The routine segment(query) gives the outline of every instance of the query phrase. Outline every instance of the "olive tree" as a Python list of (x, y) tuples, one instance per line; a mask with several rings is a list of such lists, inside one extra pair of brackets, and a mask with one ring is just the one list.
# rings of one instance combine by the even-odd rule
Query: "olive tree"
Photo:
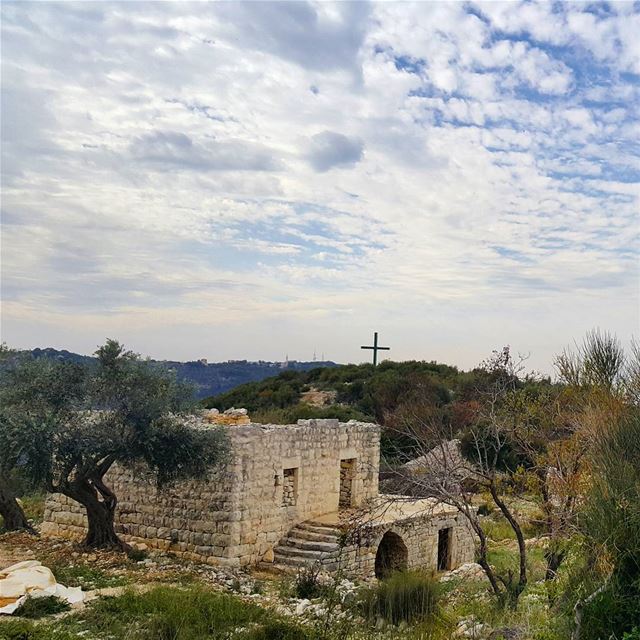
[(12, 488), (13, 475), (25, 452), (25, 443), (31, 441), (31, 436), (24, 438), (23, 427), (14, 420), (9, 411), (3, 410), (0, 413), (0, 448), (2, 452), (0, 459), (0, 514), (3, 519), (5, 529), (9, 531), (20, 530), (25, 530), (31, 533), (35, 533), (17, 499)]
[(12, 488), (17, 475), (23, 480), (27, 473), (34, 487), (45, 488), (55, 428), (66, 420), (71, 411), (78, 408), (84, 397), (85, 371), (79, 366), (69, 363), (61, 363), (43, 359), (37, 360), (25, 355), (3, 349), (8, 356), (3, 358), (0, 381), (0, 488), (0, 513), (3, 517), (5, 529), (10, 530), (22, 529), (35, 533), (18, 502)]
[[(126, 548), (115, 532), (114, 521), (117, 497), (105, 477), (114, 464), (128, 465), (143, 461), (154, 476), (160, 491), (172, 481), (182, 478), (203, 476), (209, 468), (224, 461), (227, 448), (223, 431), (213, 428), (194, 428), (189, 425), (189, 413), (193, 407), (191, 388), (177, 381), (172, 373), (126, 350), (116, 340), (109, 340), (96, 351), (97, 361), (95, 368), (86, 371), (81, 393), (67, 397), (58, 411), (49, 413), (45, 460), (27, 457), (24, 464), (31, 476), (44, 476), (46, 488), (52, 492), (58, 492), (80, 503), (86, 510), (88, 529), (84, 543), (95, 548)], [(20, 404), (23, 424), (27, 423), (29, 411)], [(22, 389), (14, 389), (15, 394), (20, 395)]]

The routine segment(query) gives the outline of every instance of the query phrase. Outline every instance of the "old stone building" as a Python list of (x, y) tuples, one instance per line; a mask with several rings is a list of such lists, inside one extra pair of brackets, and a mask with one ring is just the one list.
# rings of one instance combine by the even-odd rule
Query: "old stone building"
[[(463, 518), (454, 510), (425, 499), (378, 495), (378, 484), (380, 431), (377, 425), (352, 421), (340, 424), (337, 420), (301, 420), (296, 425), (227, 424), (232, 454), (228, 464), (202, 480), (183, 482), (159, 492), (143, 469), (113, 468), (106, 477), (119, 499), (116, 520), (117, 531), (125, 540), (172, 552), (186, 558), (215, 565), (236, 566), (269, 563), (281, 568), (294, 568), (320, 562), (329, 571), (341, 566), (348, 572), (382, 576), (392, 570), (422, 566), (446, 571), (474, 558), (473, 539)], [(87, 523), (81, 506), (56, 493), (47, 499), (43, 533), (71, 537), (81, 535)]]

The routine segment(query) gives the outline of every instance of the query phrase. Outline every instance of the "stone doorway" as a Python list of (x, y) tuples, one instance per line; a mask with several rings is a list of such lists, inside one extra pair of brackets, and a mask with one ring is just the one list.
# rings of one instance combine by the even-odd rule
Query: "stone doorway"
[(399, 571), (403, 571), (407, 569), (408, 555), (407, 547), (401, 537), (395, 533), (391, 532), (386, 532), (382, 538), (378, 547), (375, 560), (375, 574), (378, 579), (383, 579), (395, 572)]
[(438, 535), (438, 552), (437, 567), (438, 571), (448, 571), (451, 567), (451, 546), (452, 528), (440, 529)]
[(339, 509), (349, 508), (354, 505), (353, 485), (355, 476), (356, 462), (356, 458), (344, 459), (340, 461), (340, 477), (339, 500)]

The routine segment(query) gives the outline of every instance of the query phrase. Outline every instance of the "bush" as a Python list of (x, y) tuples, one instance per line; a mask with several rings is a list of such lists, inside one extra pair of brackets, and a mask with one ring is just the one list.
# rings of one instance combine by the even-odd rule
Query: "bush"
[(301, 599), (310, 599), (322, 596), (326, 592), (326, 588), (319, 581), (320, 567), (305, 567), (298, 572), (295, 582), (295, 592), (297, 597)]
[(45, 596), (43, 597), (29, 597), (15, 610), (14, 615), (25, 618), (36, 619), (66, 611), (70, 609), (70, 605), (65, 601), (55, 596)]
[(589, 496), (581, 517), (581, 526), (590, 549), (606, 560), (611, 569), (595, 576), (595, 584), (604, 582), (606, 573), (610, 573), (606, 589), (588, 602), (584, 609), (584, 638), (590, 640), (605, 637), (621, 637), (640, 625), (640, 515), (640, 411), (634, 410), (617, 424), (609, 425), (598, 433), (593, 462), (593, 480)]
[(603, 638), (620, 638), (624, 632), (628, 632), (629, 637), (634, 639), (640, 637), (637, 631), (633, 631), (635, 625), (640, 624), (640, 582), (633, 584), (624, 583), (614, 579), (609, 587), (590, 602), (584, 609), (582, 627), (582, 637), (591, 640)]
[(143, 550), (134, 547), (130, 547), (127, 551), (127, 557), (133, 562), (139, 562), (147, 558), (148, 556), (147, 552)]
[(415, 623), (435, 618), (439, 611), (439, 605), (440, 587), (434, 575), (421, 572), (397, 572), (364, 593), (360, 605), (362, 615), (371, 623), (376, 623), (377, 619), (381, 618), (392, 624), (396, 625), (402, 622)]

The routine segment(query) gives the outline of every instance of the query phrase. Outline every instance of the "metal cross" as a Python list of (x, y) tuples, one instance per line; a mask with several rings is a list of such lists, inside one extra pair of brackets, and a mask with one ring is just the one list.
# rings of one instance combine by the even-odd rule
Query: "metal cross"
[(378, 333), (374, 331), (374, 339), (373, 346), (361, 346), (361, 349), (373, 350), (373, 365), (376, 366), (377, 364), (377, 352), (381, 350), (390, 350), (390, 347), (386, 347), (378, 346)]

